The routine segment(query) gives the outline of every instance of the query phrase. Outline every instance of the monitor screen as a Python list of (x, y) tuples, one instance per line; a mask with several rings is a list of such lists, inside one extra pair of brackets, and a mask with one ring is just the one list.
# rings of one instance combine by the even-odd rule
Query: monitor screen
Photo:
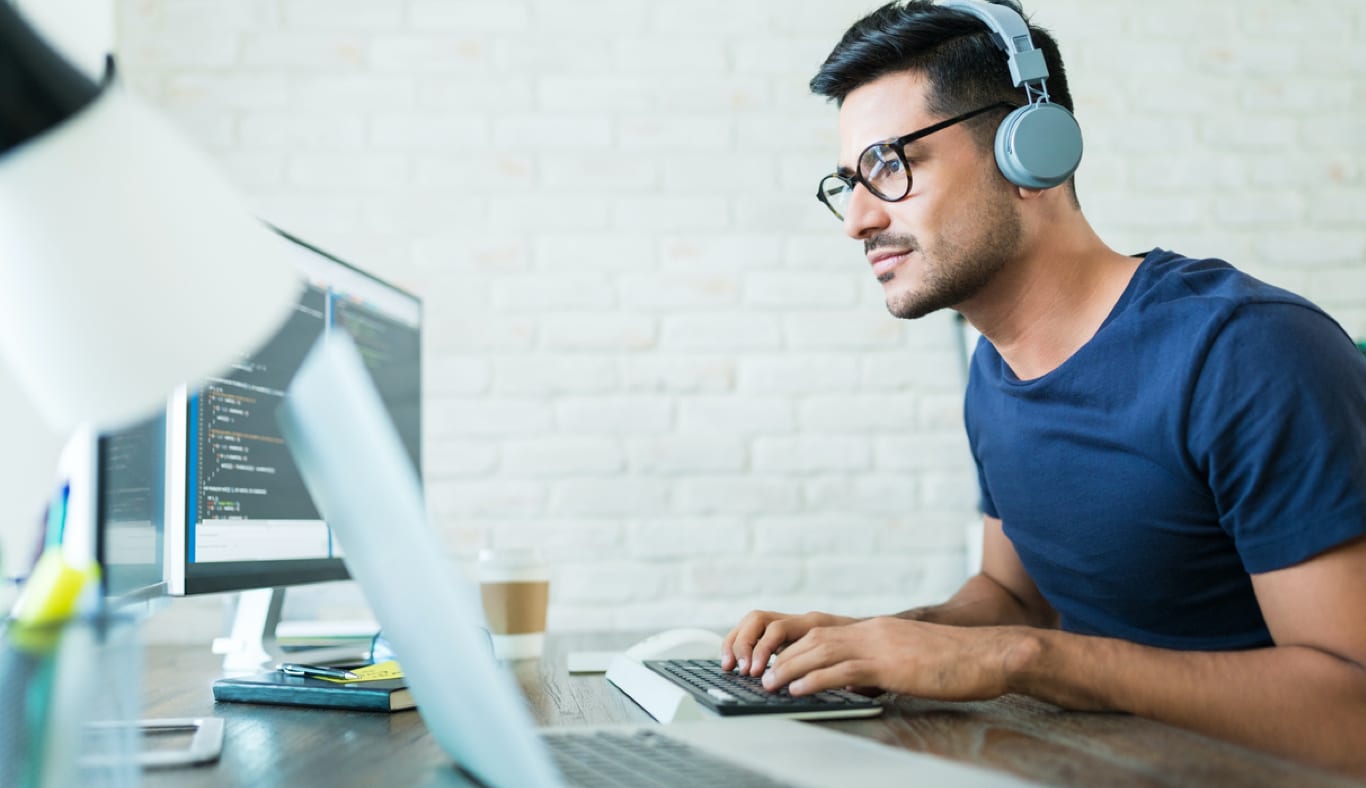
[(165, 590), (163, 563), (165, 421), (163, 412), (123, 429), (99, 436), (97, 450), (97, 494), (98, 504), (97, 553), (102, 569), (101, 579), (106, 600), (116, 606), (160, 596)]
[[(174, 396), (168, 409), (167, 508), (166, 543), (168, 591), (176, 595), (278, 587), (348, 578), (339, 547), (309, 496), (276, 422), (276, 411), (296, 370), (326, 327), (341, 326), (354, 338), (415, 468), (420, 470), (420, 351), (421, 303), (417, 297), (360, 270), (288, 234), (279, 233), (307, 284), (293, 310), (275, 336), (264, 346), (219, 376)], [(205, 319), (232, 321), (232, 305), (211, 305)]]

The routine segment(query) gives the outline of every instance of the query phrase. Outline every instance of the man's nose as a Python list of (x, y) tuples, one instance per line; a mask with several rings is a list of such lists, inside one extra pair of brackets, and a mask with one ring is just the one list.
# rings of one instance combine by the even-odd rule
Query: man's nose
[(855, 185), (845, 209), (844, 228), (845, 234), (854, 239), (864, 239), (886, 229), (889, 219), (886, 209), (886, 203), (871, 193), (862, 183)]

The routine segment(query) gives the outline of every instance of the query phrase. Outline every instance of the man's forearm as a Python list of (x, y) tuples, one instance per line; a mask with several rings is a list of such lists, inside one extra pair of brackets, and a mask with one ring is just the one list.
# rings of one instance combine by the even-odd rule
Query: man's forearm
[(1038, 627), (1055, 627), (1055, 618), (1051, 610), (1030, 606), (985, 574), (979, 574), (972, 577), (946, 602), (936, 605), (912, 609), (896, 614), (898, 618), (959, 626), (1020, 625)]
[(1119, 640), (1032, 629), (1018, 629), (1018, 646), (1010, 650), (1006, 668), (1010, 689), (1073, 709), (1125, 711), (1234, 742), (1366, 777), (1366, 747), (1362, 746), (1366, 725), (1366, 669), (1349, 661), (1309, 647), (1284, 646), (1237, 652), (1184, 652), (1153, 648)]

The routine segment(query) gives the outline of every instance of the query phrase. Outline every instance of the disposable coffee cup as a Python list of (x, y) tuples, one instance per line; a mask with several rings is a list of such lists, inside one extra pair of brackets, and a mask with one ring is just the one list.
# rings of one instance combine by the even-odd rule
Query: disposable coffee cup
[(491, 636), (495, 657), (510, 660), (537, 658), (543, 654), (549, 595), (549, 570), (536, 551), (531, 549), (484, 549), (479, 554), (478, 573), (482, 603)]

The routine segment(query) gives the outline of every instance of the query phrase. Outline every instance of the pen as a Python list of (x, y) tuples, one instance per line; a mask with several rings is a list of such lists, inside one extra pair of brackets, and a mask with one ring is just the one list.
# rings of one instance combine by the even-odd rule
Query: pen
[(49, 504), (44, 536), (45, 546), (50, 547), (62, 545), (70, 492), (70, 484), (63, 484), (60, 493)]
[(356, 679), (360, 677), (355, 673), (344, 669), (321, 666), (317, 666), (293, 663), (282, 663), (277, 666), (277, 670), (288, 675), (338, 679)]

